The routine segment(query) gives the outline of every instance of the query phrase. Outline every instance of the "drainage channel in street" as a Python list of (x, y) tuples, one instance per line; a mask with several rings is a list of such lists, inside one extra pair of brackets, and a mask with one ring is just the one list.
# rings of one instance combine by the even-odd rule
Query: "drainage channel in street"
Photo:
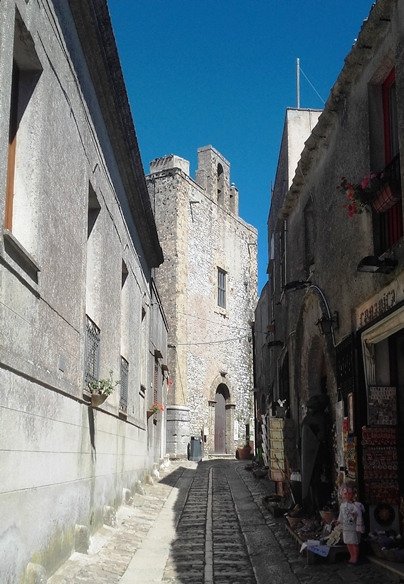
[(213, 476), (213, 547), (214, 569), (214, 584), (256, 584), (254, 572), (232, 495), (232, 490), (226, 473), (223, 468), (211, 469)]
[(196, 471), (185, 500), (180, 505), (176, 505), (179, 518), (176, 527), (176, 536), (171, 546), (170, 556), (164, 573), (163, 582), (180, 584), (256, 584), (254, 573), (231, 493), (231, 488), (222, 463), (216, 467), (214, 463), (200, 463)]

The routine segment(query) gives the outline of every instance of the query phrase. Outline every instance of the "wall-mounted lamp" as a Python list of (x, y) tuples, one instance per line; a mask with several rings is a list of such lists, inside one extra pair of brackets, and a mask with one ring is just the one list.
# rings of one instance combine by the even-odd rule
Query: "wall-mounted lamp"
[(333, 328), (338, 329), (339, 327), (339, 320), (338, 313), (336, 310), (331, 317), (324, 315), (316, 322), (317, 327), (318, 326), (320, 334), (323, 335), (331, 334)]
[(296, 280), (288, 283), (283, 287), (283, 291), (289, 291), (305, 289), (305, 288), (313, 290), (321, 299), (320, 304), (322, 316), (316, 323), (320, 330), (320, 334), (330, 334), (334, 348), (336, 346), (335, 343), (334, 329), (339, 327), (338, 313), (334, 311), (334, 315), (331, 314), (330, 308), (324, 293), (322, 289), (317, 285), (308, 280), (305, 281), (301, 280)]
[(397, 265), (397, 260), (390, 258), (384, 258), (382, 259), (376, 256), (365, 256), (359, 263), (357, 267), (357, 271), (361, 272), (376, 273), (388, 274), (393, 272)]

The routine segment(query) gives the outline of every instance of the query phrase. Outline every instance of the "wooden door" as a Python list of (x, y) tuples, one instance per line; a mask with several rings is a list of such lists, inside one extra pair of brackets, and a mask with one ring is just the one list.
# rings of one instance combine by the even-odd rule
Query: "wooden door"
[(216, 400), (215, 413), (215, 441), (214, 445), (215, 449), (215, 453), (226, 453), (226, 417), (225, 400), (224, 396), (220, 393), (216, 393), (215, 400)]

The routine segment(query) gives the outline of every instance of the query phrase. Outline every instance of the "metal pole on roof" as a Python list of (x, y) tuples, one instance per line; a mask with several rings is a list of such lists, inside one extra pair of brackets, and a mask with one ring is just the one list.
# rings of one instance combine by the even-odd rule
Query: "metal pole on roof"
[(300, 60), (301, 59), (297, 58), (296, 63), (296, 81), (297, 101), (297, 107), (299, 110), (300, 106)]

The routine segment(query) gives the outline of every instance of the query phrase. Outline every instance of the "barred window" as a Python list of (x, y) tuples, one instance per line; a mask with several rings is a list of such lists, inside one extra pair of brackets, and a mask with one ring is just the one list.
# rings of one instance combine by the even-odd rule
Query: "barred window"
[(121, 411), (126, 412), (128, 404), (128, 383), (129, 363), (125, 358), (121, 356), (120, 377), (120, 400), (119, 407)]
[(153, 399), (154, 403), (157, 403), (158, 399), (158, 377), (159, 367), (158, 360), (156, 357), (154, 363), (153, 385)]
[(221, 308), (226, 308), (226, 272), (218, 267), (218, 293), (217, 300), (218, 306), (223, 307)]
[(90, 317), (86, 316), (86, 331), (85, 354), (85, 383), (98, 380), (99, 372), (99, 363), (100, 341), (100, 330)]

